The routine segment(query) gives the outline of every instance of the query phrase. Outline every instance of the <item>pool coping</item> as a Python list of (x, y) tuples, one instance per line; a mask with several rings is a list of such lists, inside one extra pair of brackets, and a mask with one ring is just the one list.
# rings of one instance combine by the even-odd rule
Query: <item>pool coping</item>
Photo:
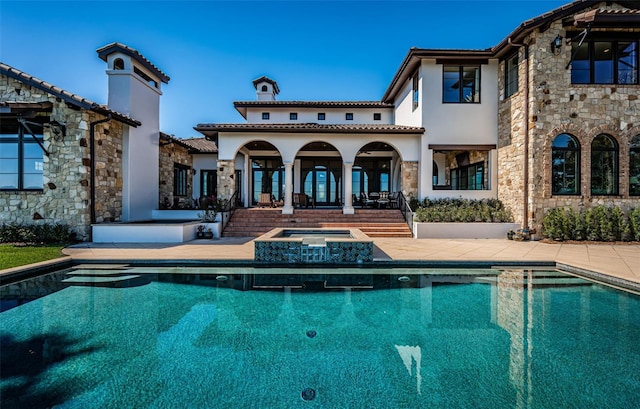
[[(420, 268), (447, 269), (480, 268), (487, 269), (540, 267), (557, 269), (584, 279), (608, 286), (616, 289), (640, 294), (640, 283), (608, 275), (584, 268), (556, 261), (524, 260), (517, 261), (473, 260), (385, 260), (353, 264), (311, 264), (307, 263), (287, 264), (282, 263), (270, 264), (268, 268), (360, 268), (364, 270), (374, 268)], [(0, 286), (42, 274), (83, 264), (89, 265), (124, 264), (138, 267), (142, 266), (155, 267), (254, 267), (265, 268), (264, 263), (257, 263), (250, 259), (219, 260), (203, 259), (166, 259), (162, 260), (118, 259), (103, 260), (91, 259), (75, 259), (70, 256), (60, 258), (8, 269), (0, 270)]]

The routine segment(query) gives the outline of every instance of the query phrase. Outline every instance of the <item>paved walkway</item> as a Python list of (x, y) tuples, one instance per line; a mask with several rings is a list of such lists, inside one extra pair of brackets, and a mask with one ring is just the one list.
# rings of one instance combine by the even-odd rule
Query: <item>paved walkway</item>
[[(574, 244), (510, 241), (503, 239), (422, 239), (400, 238), (375, 238), (374, 258), (378, 260), (419, 261), (489, 261), (504, 262), (514, 261), (521, 262), (550, 261), (564, 264), (640, 284), (640, 244)], [(103, 260), (107, 262), (133, 260), (253, 260), (254, 247), (252, 238), (223, 238), (216, 240), (199, 240), (178, 244), (165, 243), (131, 244), (115, 243), (111, 244), (83, 243), (66, 248), (63, 252), (77, 260)]]

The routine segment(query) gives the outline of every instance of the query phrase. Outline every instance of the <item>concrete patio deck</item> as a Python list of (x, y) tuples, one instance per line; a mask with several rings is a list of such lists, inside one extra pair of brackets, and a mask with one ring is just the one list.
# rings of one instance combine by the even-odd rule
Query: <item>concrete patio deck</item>
[[(447, 261), (462, 262), (466, 261), (525, 262), (538, 262), (545, 261), (563, 264), (635, 283), (640, 285), (640, 244), (598, 244), (586, 243), (582, 244), (546, 243), (537, 241), (523, 242), (511, 241), (503, 239), (418, 239), (407, 238), (374, 238), (374, 260), (383, 261)], [(197, 240), (181, 244), (167, 243), (151, 243), (147, 244), (133, 243), (83, 243), (66, 248), (63, 252), (75, 260), (115, 262), (130, 260), (227, 260), (252, 262), (254, 254), (253, 238), (222, 238), (215, 240)]]

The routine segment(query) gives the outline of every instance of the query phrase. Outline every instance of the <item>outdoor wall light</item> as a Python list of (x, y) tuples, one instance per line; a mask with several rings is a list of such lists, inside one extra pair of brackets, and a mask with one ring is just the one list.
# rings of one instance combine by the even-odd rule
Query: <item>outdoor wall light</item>
[(53, 133), (54, 139), (59, 140), (63, 139), (66, 135), (66, 126), (54, 120), (49, 123), (49, 126), (52, 133)]
[(551, 48), (551, 52), (555, 55), (559, 54), (560, 51), (562, 46), (562, 37), (558, 34), (555, 39), (551, 42), (550, 46)]

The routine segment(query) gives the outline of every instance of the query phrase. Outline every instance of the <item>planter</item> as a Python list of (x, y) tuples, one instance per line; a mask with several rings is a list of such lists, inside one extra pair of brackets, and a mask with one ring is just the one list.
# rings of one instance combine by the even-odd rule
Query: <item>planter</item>
[[(222, 231), (222, 222), (216, 222), (212, 223), (208, 222), (203, 222), (195, 226), (195, 230), (196, 238), (200, 238), (197, 234), (204, 233), (211, 233), (212, 237), (207, 238), (220, 238)], [(202, 227), (201, 231), (197, 230)]]
[(197, 232), (196, 235), (196, 239), (211, 239), (214, 237), (213, 232), (208, 232)]
[(515, 223), (430, 223), (414, 222), (414, 238), (420, 238), (466, 239), (503, 239), (510, 230), (516, 230), (521, 226)]

